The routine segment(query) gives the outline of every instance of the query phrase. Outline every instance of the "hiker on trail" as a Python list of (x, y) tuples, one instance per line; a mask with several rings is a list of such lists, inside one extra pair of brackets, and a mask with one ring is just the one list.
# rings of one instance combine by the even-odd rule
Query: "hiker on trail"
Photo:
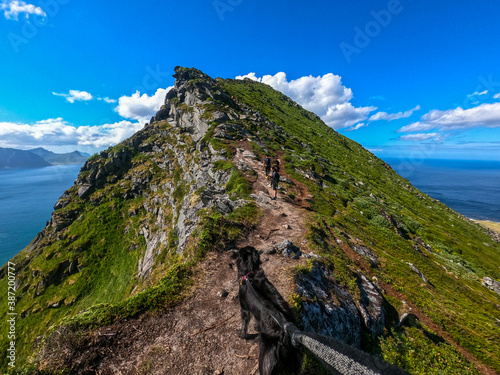
[(277, 195), (278, 185), (280, 180), (280, 176), (278, 172), (278, 167), (274, 166), (273, 168), (273, 172), (271, 176), (271, 186), (274, 191), (274, 197), (271, 198), (271, 200), (275, 200), (277, 199)]
[(280, 168), (280, 162), (278, 158), (276, 158), (273, 163), (274, 164), (273, 167), (276, 167), (278, 172), (279, 172)]
[(263, 161), (263, 164), (265, 168), (265, 172), (266, 178), (267, 180), (269, 173), (270, 175), (271, 167), (271, 159), (268, 154), (266, 156)]

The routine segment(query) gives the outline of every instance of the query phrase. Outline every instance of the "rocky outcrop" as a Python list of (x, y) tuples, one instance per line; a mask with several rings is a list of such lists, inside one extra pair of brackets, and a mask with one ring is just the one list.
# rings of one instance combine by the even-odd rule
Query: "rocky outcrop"
[(493, 291), (499, 295), (500, 295), (500, 282), (497, 281), (489, 277), (484, 277), (482, 283), (485, 286)]
[(52, 270), (46, 275), (41, 278), (37, 285), (36, 291), (36, 295), (41, 295), (46, 287), (59, 284), (66, 277), (78, 271), (77, 266), (78, 265), (76, 260), (71, 261), (67, 260), (60, 263)]
[(370, 263), (373, 267), (377, 267), (380, 266), (380, 262), (374, 252), (368, 248), (364, 246), (358, 245), (353, 245), (352, 248), (359, 254), (367, 258)]
[(430, 284), (428, 280), (422, 272), (415, 266), (412, 263), (408, 262), (404, 262), (407, 263), (409, 265), (410, 269), (414, 272), (426, 283)]
[(304, 331), (314, 332), (332, 337), (336, 339), (357, 347), (361, 346), (361, 317), (356, 305), (350, 292), (338, 285), (328, 270), (317, 262), (308, 274), (298, 274), (295, 278), (297, 294), (304, 300), (302, 307), (300, 318), (300, 323)]
[[(221, 103), (230, 107), (236, 107), (234, 100), (220, 90), (215, 80), (198, 70), (184, 68), (177, 66), (173, 75), (176, 80), (174, 88), (167, 93), (164, 105), (157, 114), (153, 116), (150, 123), (167, 120), (176, 124), (182, 131), (190, 134), (195, 142), (198, 142), (207, 132), (210, 126), (207, 120), (217, 123), (223, 124), (231, 118), (225, 111), (217, 110), (210, 104), (217, 103)], [(229, 132), (223, 130), (222, 137), (230, 139)]]
[(289, 258), (298, 259), (303, 254), (301, 253), (300, 248), (295, 245), (289, 240), (284, 240), (272, 246), (266, 250), (265, 251), (266, 254), (273, 254), (277, 253)]
[(382, 294), (375, 284), (374, 284), (362, 274), (360, 274), (357, 284), (360, 291), (361, 297), (358, 303), (358, 307), (366, 327), (371, 333), (374, 338), (384, 334), (385, 320), (385, 313), (383, 305), (383, 298)]
[(361, 343), (361, 333), (364, 328), (375, 338), (384, 335), (385, 319), (384, 301), (383, 296), (378, 287), (362, 274), (358, 276), (357, 286), (360, 292), (353, 293), (361, 297), (356, 301), (351, 291), (339, 285), (332, 273), (319, 263), (315, 263), (310, 273), (296, 275), (295, 279), (297, 294), (304, 300), (300, 316), (303, 330), (314, 332), (333, 337), (348, 344), (359, 347)]
[[(137, 232), (145, 241), (145, 249), (137, 265), (137, 274), (140, 279), (149, 276), (159, 254), (167, 247), (175, 249), (178, 254), (183, 252), (193, 232), (199, 223), (202, 210), (214, 209), (224, 214), (230, 213), (247, 202), (241, 199), (230, 198), (225, 186), (231, 177), (231, 170), (216, 168), (216, 162), (227, 161), (229, 156), (225, 148), (215, 149), (210, 140), (211, 136), (229, 139), (246, 137), (250, 134), (236, 122), (240, 120), (240, 110), (236, 102), (221, 90), (216, 81), (198, 70), (176, 67), (174, 76), (176, 80), (174, 87), (167, 94), (164, 105), (144, 128), (122, 143), (88, 159), (82, 168), (73, 188), (65, 192), (56, 203), (47, 229), (60, 238), (64, 238), (65, 230), (86, 211), (84, 204), (98, 206), (112, 199), (134, 200), (143, 199), (141, 205), (130, 210), (128, 217), (145, 216)], [(36, 248), (41, 241), (35, 241), (32, 247)], [(50, 235), (45, 237), (47, 242), (51, 242)]]
[(49, 225), (53, 228), (54, 232), (58, 232), (67, 227), (78, 217), (79, 213), (78, 209), (71, 209), (67, 210), (61, 210), (55, 211), (52, 215)]

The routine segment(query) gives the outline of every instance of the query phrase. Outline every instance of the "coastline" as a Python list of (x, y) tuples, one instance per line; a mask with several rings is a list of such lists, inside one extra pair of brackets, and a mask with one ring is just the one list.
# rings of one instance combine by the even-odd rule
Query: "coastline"
[(480, 220), (470, 219), (473, 221), (499, 234), (500, 234), (500, 222), (496, 222), (487, 220)]

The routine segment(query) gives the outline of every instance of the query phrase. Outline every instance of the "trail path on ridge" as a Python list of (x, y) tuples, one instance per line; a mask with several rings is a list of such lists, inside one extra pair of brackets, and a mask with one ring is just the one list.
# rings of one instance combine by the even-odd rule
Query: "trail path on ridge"
[[(93, 332), (89, 349), (75, 360), (81, 374), (173, 374), (206, 375), (258, 374), (258, 344), (257, 335), (250, 322), (251, 339), (245, 340), (238, 338), (237, 331), (240, 327), (240, 306), (237, 298), (238, 286), (236, 265), (229, 252), (210, 253), (197, 268), (197, 280), (190, 295), (181, 303), (164, 313), (149, 313), (136, 320), (117, 323)], [(264, 214), (260, 224), (245, 238), (237, 242), (237, 247), (251, 245), (260, 250), (265, 250), (282, 241), (288, 239), (307, 253), (304, 240), (305, 228), (303, 219), (306, 212), (308, 192), (306, 188), (295, 181), (293, 186), (287, 186), (287, 190), (293, 191), (295, 196), (293, 200), (282, 192), (278, 192), (278, 200), (271, 201), (269, 182), (265, 177), (262, 165), (254, 155), (240, 146), (236, 151), (233, 161), (235, 165), (242, 164), (252, 168), (258, 175), (252, 183), (254, 198)], [(262, 254), (263, 268), (267, 276), (286, 300), (294, 291), (294, 282), (291, 269), (305, 261), (287, 258), (279, 254), (270, 255)], [(280, 174), (288, 179), (282, 163)]]

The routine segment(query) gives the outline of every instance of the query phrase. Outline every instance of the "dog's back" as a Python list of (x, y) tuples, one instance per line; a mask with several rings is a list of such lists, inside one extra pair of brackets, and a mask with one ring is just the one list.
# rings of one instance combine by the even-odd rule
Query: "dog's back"
[[(241, 306), (242, 326), (240, 337), (245, 338), (251, 314), (256, 318), (259, 335), (259, 345), (260, 349), (259, 362), (260, 371), (262, 375), (299, 374), (302, 366), (302, 353), (292, 345), (288, 336), (266, 310), (270, 310), (286, 322), (294, 322), (293, 315), (288, 305), (260, 268), (260, 256), (254, 247), (246, 247), (239, 250), (237, 258), (238, 274), (240, 281), (239, 297)], [(255, 292), (256, 296), (248, 289), (247, 282), (250, 282)], [(260, 305), (264, 304), (265, 308)]]

